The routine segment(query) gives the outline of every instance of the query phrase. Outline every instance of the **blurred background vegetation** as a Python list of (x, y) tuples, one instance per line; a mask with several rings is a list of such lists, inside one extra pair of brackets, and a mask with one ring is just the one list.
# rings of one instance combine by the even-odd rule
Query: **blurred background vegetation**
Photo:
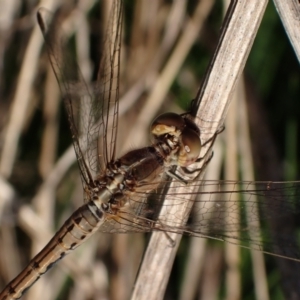
[[(51, 235), (71, 212), (82, 203), (82, 191), (66, 115), (59, 94), (58, 87), (44, 50), (42, 36), (36, 23), (36, 11), (42, 5), (60, 14), (65, 33), (76, 38), (78, 64), (88, 80), (95, 78), (103, 33), (103, 22), (108, 16), (109, 6), (106, 1), (65, 1), (63, 9), (54, 1), (1, 1), (0, 5), (0, 151), (1, 155), (0, 228), (0, 287), (4, 287), (46, 243)], [(190, 101), (195, 97), (216, 47), (224, 13), (223, 1), (202, 0), (200, 4), (196, 1), (137, 0), (125, 1), (124, 28), (121, 64), (121, 97), (131, 90), (129, 102), (121, 115), (119, 139), (119, 153), (125, 153), (121, 146), (126, 143), (127, 131), (133, 126), (141, 130), (141, 138), (128, 142), (127, 150), (149, 143), (150, 139), (147, 131), (154, 116), (162, 112), (188, 110)], [(249, 122), (252, 139), (255, 170), (258, 180), (299, 180), (299, 162), (300, 70), (298, 62), (272, 2), (268, 6), (247, 63), (243, 78), (247, 97)], [(128, 299), (133, 285), (147, 240), (143, 235), (117, 235), (99, 234), (48, 273), (28, 293), (23, 299)], [(204, 264), (193, 295), (189, 299), (226, 299), (226, 263), (221, 244), (209, 243), (204, 259), (215, 265)], [(198, 20), (199, 34), (192, 46), (178, 58), (179, 65), (164, 82), (165, 86), (157, 98), (161, 99), (145, 117), (145, 124), (136, 124), (136, 119), (157, 83), (162, 77), (188, 22), (199, 5), (203, 6), (203, 19)], [(189, 241), (186, 237), (180, 248), (171, 276), (165, 299), (186, 299), (181, 292)], [(250, 257), (247, 251), (243, 251), (239, 270), (241, 277), (239, 299), (252, 299), (256, 297)], [(266, 257), (269, 299), (286, 299), (285, 288), (276, 263), (272, 258)], [(260, 135), (261, 128), (267, 136), (267, 142), (263, 147), (263, 155), (260, 145), (266, 138)], [(272, 165), (270, 173), (266, 172), (268, 162)]]

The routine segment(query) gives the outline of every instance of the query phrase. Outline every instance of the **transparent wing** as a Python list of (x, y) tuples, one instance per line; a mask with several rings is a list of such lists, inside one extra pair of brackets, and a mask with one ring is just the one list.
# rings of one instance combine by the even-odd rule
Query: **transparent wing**
[(66, 42), (63, 37), (57, 21), (52, 13), (43, 8), (40, 8), (37, 15), (38, 22), (44, 37), (46, 47), (50, 62), (61, 90), (68, 116), (69, 123), (72, 135), (73, 143), (76, 154), (82, 177), (84, 183), (89, 185), (92, 181), (92, 175), (90, 172), (88, 162), (86, 158), (87, 141), (86, 128), (81, 120), (85, 118), (89, 113), (89, 106), (92, 101), (93, 96), (82, 76), (75, 59), (67, 51)]
[[(299, 241), (296, 237), (294, 228), (290, 225), (297, 222), (299, 216), (300, 182), (244, 182), (222, 181), (195, 181), (189, 185), (189, 191), (198, 189), (198, 191), (178, 194), (177, 187), (170, 188), (168, 193), (174, 200), (174, 204), (180, 211), (185, 203), (191, 198), (190, 203), (193, 207), (191, 216), (186, 216), (186, 224), (182, 225), (176, 217), (176, 212), (170, 215), (168, 207), (164, 207), (162, 199), (164, 188), (159, 188), (147, 195), (139, 194), (128, 195), (128, 204), (123, 208), (105, 224), (101, 230), (107, 232), (148, 232), (155, 231), (172, 232), (199, 237), (204, 237), (223, 241), (275, 255), (300, 261)], [(162, 208), (166, 212), (159, 221), (157, 216)], [(177, 182), (178, 187), (183, 184)]]
[[(93, 110), (103, 113), (100, 116), (100, 125), (92, 120), (92, 118), (89, 119), (88, 132), (89, 132), (88, 139), (90, 147), (90, 155), (89, 153), (91, 168), (96, 169), (98, 165), (105, 169), (108, 162), (115, 160), (117, 131), (118, 129), (119, 91), (120, 62), (121, 42), (121, 38), (123, 18), (123, 2), (115, 0), (113, 3), (104, 42), (103, 51), (97, 79), (97, 94), (99, 95), (98, 100), (94, 104)], [(97, 149), (98, 156), (93, 155), (93, 148)]]
[(115, 142), (117, 129), (118, 105), (119, 70), (120, 48), (120, 37), (122, 22), (122, 1), (114, 1), (105, 38), (104, 48), (101, 59), (98, 79), (96, 85), (90, 85), (86, 83), (79, 68), (74, 54), (67, 50), (66, 42), (59, 27), (58, 22), (54, 19), (54, 15), (43, 8), (39, 10), (37, 15), (39, 25), (43, 34), (51, 65), (53, 69), (60, 87), (64, 102), (67, 112), (75, 150), (81, 173), (84, 184), (88, 185), (92, 185), (94, 177), (101, 172), (106, 165), (109, 159), (113, 158), (115, 151)]

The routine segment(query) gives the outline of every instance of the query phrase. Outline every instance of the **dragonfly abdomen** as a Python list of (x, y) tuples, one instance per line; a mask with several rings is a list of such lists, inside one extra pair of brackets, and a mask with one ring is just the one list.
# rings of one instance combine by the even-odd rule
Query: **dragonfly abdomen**
[(90, 237), (101, 226), (105, 219), (105, 212), (92, 201), (90, 201), (79, 208), (70, 216), (46, 246), (41, 251), (41, 252), (34, 257), (23, 271), (12, 281), (6, 287), (0, 294), (0, 300), (9, 300), (18, 299), (44, 274), (58, 261), (80, 245)]

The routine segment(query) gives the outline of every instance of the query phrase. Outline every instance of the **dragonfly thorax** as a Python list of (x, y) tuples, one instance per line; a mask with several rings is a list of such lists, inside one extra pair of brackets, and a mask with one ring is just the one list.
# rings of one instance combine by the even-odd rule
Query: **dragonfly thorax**
[[(120, 173), (119, 173), (112, 176), (106, 176), (108, 175), (101, 176), (95, 180), (95, 183), (96, 187), (92, 189), (92, 190), (90, 198), (99, 208), (103, 203), (106, 204), (111, 200), (112, 195), (122, 192), (122, 190), (124, 186), (123, 181), (124, 183), (124, 174)], [(104, 184), (102, 183), (107, 182)]]

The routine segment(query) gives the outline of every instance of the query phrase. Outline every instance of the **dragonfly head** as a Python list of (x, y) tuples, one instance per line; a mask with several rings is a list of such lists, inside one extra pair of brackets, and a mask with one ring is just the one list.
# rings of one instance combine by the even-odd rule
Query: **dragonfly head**
[(176, 136), (180, 136), (185, 126), (185, 123), (183, 118), (179, 115), (175, 113), (164, 113), (156, 118), (153, 122), (151, 126), (151, 132), (155, 138), (158, 138), (168, 134)]
[(194, 122), (188, 118), (174, 113), (166, 113), (157, 117), (153, 122), (151, 126), (151, 132), (155, 139), (158, 140), (163, 141), (168, 139), (172, 139), (172, 143), (177, 143), (176, 147), (179, 149), (177, 153), (177, 164), (180, 166), (185, 167), (195, 162), (199, 156), (201, 148), (200, 131)]

